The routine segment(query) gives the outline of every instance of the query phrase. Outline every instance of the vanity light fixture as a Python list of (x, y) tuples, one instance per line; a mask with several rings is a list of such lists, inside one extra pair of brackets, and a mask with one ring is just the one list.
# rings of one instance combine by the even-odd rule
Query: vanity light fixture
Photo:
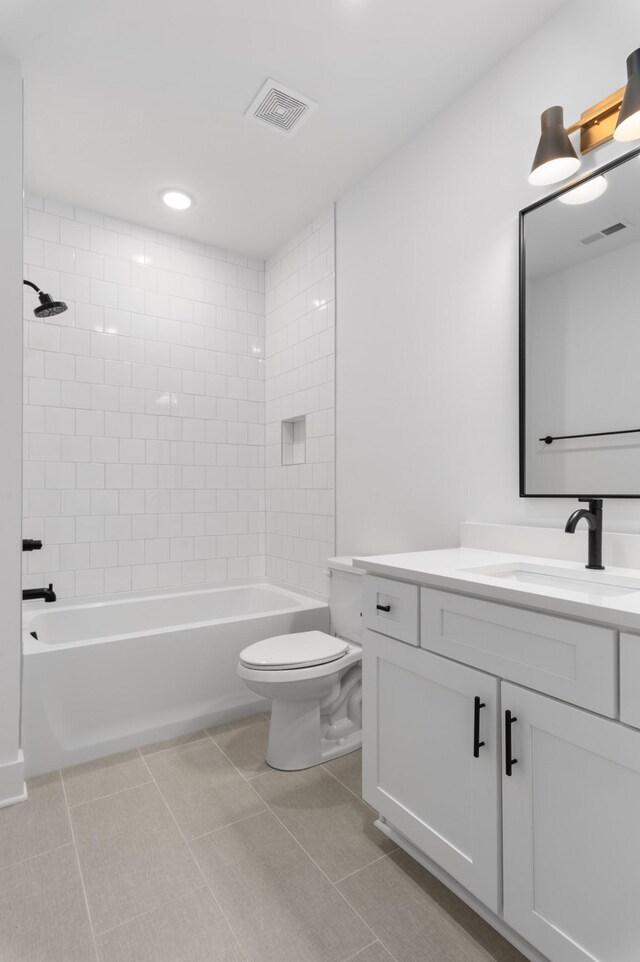
[(627, 67), (628, 81), (614, 133), (614, 140), (621, 142), (632, 141), (640, 138), (640, 47), (627, 58)]
[(628, 85), (581, 113), (580, 120), (565, 129), (562, 108), (557, 106), (546, 109), (541, 116), (541, 135), (529, 178), (530, 183), (537, 186), (555, 184), (570, 177), (579, 169), (581, 161), (569, 138), (576, 131), (580, 130), (580, 153), (584, 154), (615, 138), (618, 142), (640, 139), (640, 47), (627, 58)]
[(565, 179), (569, 177), (579, 169), (581, 163), (564, 127), (563, 110), (562, 106), (553, 106), (544, 111), (541, 116), (541, 135), (529, 178), (529, 182), (533, 185), (539, 186), (552, 184)]
[(560, 195), (558, 199), (561, 203), (568, 205), (578, 205), (591, 202), (604, 194), (608, 186), (608, 182), (604, 176), (600, 175), (591, 178)]
[(162, 199), (165, 205), (175, 210), (185, 210), (192, 206), (192, 200), (190, 196), (184, 192), (175, 190), (168, 190), (163, 192)]

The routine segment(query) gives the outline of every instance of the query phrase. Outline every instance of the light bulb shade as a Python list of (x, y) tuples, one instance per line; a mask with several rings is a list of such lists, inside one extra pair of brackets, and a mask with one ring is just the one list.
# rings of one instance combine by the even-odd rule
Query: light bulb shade
[(627, 68), (628, 80), (614, 135), (615, 140), (623, 142), (640, 139), (640, 47), (627, 58)]
[(582, 183), (564, 193), (558, 198), (561, 203), (572, 206), (579, 205), (593, 201), (604, 194), (608, 186), (607, 180), (601, 175), (590, 178)]
[(530, 183), (537, 186), (547, 185), (556, 183), (569, 177), (579, 169), (580, 161), (564, 127), (563, 108), (559, 106), (554, 106), (544, 111), (541, 116), (541, 135), (529, 178)]

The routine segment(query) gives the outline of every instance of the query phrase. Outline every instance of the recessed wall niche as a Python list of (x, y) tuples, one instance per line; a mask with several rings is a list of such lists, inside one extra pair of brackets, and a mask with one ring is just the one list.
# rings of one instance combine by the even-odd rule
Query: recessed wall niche
[(281, 423), (282, 457), (282, 465), (294, 465), (306, 463), (306, 416), (301, 417), (284, 420)]

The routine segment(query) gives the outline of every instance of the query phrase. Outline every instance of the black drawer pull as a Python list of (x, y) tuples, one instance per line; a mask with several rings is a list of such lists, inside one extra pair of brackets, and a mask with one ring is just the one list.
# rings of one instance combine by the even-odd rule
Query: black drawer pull
[(385, 612), (390, 612), (391, 608), (391, 605), (383, 605), (377, 604), (376, 606), (377, 610)]
[(512, 746), (511, 727), (513, 723), (517, 721), (517, 717), (512, 715), (511, 710), (505, 710), (505, 752), (506, 756), (505, 771), (506, 776), (511, 776), (513, 765), (517, 764), (517, 759), (511, 757), (512, 755)]
[(473, 748), (473, 754), (475, 758), (478, 758), (480, 753), (480, 748), (484, 746), (485, 742), (480, 740), (480, 710), (486, 706), (486, 704), (480, 700), (480, 696), (475, 696), (474, 701), (474, 725)]

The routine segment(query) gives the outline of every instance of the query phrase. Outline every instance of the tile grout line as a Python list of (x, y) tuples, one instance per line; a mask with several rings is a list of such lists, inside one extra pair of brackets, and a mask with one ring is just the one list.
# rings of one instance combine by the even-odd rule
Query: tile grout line
[(263, 814), (268, 810), (265, 803), (265, 807), (259, 811), (250, 814), (234, 820), (202, 834), (194, 837), (187, 840), (185, 836), (185, 840), (189, 846), (194, 842), (196, 842), (215, 834), (225, 829), (256, 817)]
[(353, 955), (348, 957), (348, 959), (342, 961), (344, 962), (356, 962), (359, 956), (368, 949), (377, 944), (380, 944), (378, 939), (374, 940), (376, 941), (370, 943), (366, 946)]
[(246, 958), (242, 944), (207, 879), (191, 847), (184, 834), (180, 828), (166, 799), (151, 770), (146, 761), (144, 756), (141, 756), (145, 765), (160, 796), (171, 818), (185, 845), (190, 856), (193, 860), (203, 880), (204, 886), (202, 887), (207, 887), (213, 899), (228, 927), (233, 937), (240, 952)]
[(14, 862), (10, 862), (0, 867), (0, 873), (10, 868), (25, 864), (25, 863), (60, 850), (74, 844), (72, 840), (62, 844), (27, 857)]
[(152, 784), (152, 778), (134, 785), (128, 786), (103, 795), (99, 795), (94, 798), (68, 806), (70, 812), (87, 805), (107, 799), (123, 793), (132, 791), (145, 785)]
[[(101, 938), (133, 922), (150, 915), (159, 908), (165, 908), (183, 899), (188, 898), (191, 893), (187, 893), (175, 897), (169, 901), (149, 910), (147, 910), (131, 918), (125, 920), (107, 929), (101, 930), (96, 936), (96, 938)], [(203, 884), (198, 888), (193, 891), (198, 892), (208, 888), (207, 884), (203, 880)]]
[(391, 852), (385, 852), (363, 865), (332, 883), (336, 886), (349, 879), (360, 872), (368, 868), (387, 857)]
[(208, 736), (216, 747), (224, 757), (232, 766), (236, 772), (251, 789), (256, 798), (265, 806), (265, 810), (271, 811), (271, 809), (267, 802), (263, 799), (251, 784), (251, 782), (261, 775), (269, 773), (267, 772), (261, 772), (256, 774), (251, 777), (247, 777), (234, 763), (221, 746), (217, 743), (212, 735), (207, 731)]
[(375, 932), (349, 902), (320, 866), (304, 847), (302, 844), (293, 834), (282, 821), (273, 809), (267, 806), (270, 812), (273, 816), (315, 866), (319, 870), (343, 901), (360, 920), (371, 933), (376, 941), (378, 938)]
[(188, 843), (186, 843), (190, 854), (193, 859), (205, 882), (205, 885), (219, 910), (228, 927), (243, 958), (246, 959), (244, 948), (235, 930), (224, 911), (211, 886), (205, 877), (202, 869), (196, 855), (193, 851)]
[(327, 767), (325, 763), (321, 763), (319, 767), (342, 785), (348, 791), (357, 799), (365, 804), (364, 799), (355, 792), (344, 782)]
[[(379, 937), (352, 905), (346, 897), (318, 864), (312, 856), (307, 851), (302, 844), (293, 834), (282, 821), (266, 800), (265, 802), (267, 809), (289, 835), (295, 843), (317, 868), (333, 888), (342, 900), (371, 933), (373, 937), (373, 941), (380, 941), (383, 946), (388, 951), (387, 947)], [(235, 766), (233, 762), (220, 746), (217, 745), (213, 736), (209, 735), (211, 739), (217, 746), (224, 756), (233, 766), (238, 773), (250, 787), (250, 780)], [(364, 866), (356, 871), (360, 871), (368, 866)], [(391, 956), (394, 962), (396, 962), (395, 957)], [(358, 951), (363, 951), (367, 946)], [(381, 857), (387, 858), (386, 854)], [(376, 862), (381, 859), (375, 859)]]
[(92, 941), (96, 960), (100, 962), (92, 916), (89, 905), (84, 878), (78, 852), (76, 838), (67, 797), (66, 789), (61, 769), (59, 775), (64, 797), (66, 810), (72, 837), (73, 847), (80, 878), (87, 915), (89, 923)]

